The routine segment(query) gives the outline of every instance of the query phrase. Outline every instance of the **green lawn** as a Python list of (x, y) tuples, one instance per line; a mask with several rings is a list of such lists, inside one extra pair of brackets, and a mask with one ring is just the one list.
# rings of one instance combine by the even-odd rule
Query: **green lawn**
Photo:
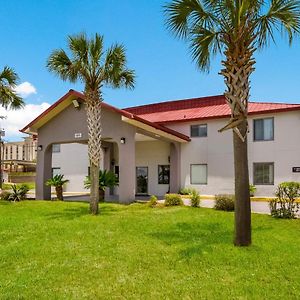
[(142, 204), (135, 204), (128, 206), (109, 204), (101, 204), (101, 216), (88, 216), (88, 203), (68, 203), (33, 201), (25, 201), (20, 203), (8, 203), (0, 202), (0, 299), (176, 299), (300, 299), (300, 220), (278, 220), (262, 215), (253, 214), (253, 245), (248, 248), (237, 248), (232, 245), (233, 214), (215, 211), (210, 209), (185, 207), (151, 209)]

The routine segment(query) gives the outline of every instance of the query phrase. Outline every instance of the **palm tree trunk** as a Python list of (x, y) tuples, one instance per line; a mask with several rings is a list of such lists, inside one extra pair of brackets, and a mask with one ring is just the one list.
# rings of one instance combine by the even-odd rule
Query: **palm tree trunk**
[[(240, 137), (233, 131), (234, 158), (235, 184), (235, 235), (234, 244), (237, 246), (247, 246), (251, 244), (251, 212), (250, 201), (249, 180), (248, 161), (247, 140), (247, 136), (245, 137), (245, 141), (242, 141)], [(247, 132), (247, 122), (246, 119), (237, 127), (243, 136)]]
[(255, 62), (252, 58), (254, 50), (249, 46), (238, 43), (233, 43), (231, 48), (225, 51), (226, 60), (221, 63), (226, 67), (220, 73), (225, 77), (225, 83), (227, 87), (225, 94), (225, 98), (231, 109), (231, 120), (221, 131), (233, 128), (234, 161), (235, 181), (235, 231), (234, 244), (237, 246), (247, 246), (251, 244), (251, 210), (249, 184), (248, 155), (247, 143), (248, 123), (247, 119), (248, 111), (248, 106), (250, 87), (250, 76), (254, 69), (253, 66)]
[(101, 144), (101, 103), (100, 98), (98, 92), (86, 92), (86, 109), (87, 113), (88, 135), (88, 150), (90, 165), (91, 191), (90, 189), (90, 213), (95, 215), (98, 214), (99, 208), (99, 172), (100, 166)]
[(58, 200), (63, 201), (63, 188), (62, 186), (58, 186), (56, 187), (55, 187), (57, 198)]

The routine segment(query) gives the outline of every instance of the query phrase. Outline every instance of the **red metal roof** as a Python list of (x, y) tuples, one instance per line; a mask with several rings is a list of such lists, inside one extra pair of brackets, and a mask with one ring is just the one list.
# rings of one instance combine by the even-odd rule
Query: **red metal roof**
[[(207, 97), (181, 100), (164, 102), (134, 107), (126, 108), (124, 110), (137, 115), (142, 118), (152, 122), (164, 124), (165, 123), (190, 121), (194, 120), (209, 119), (221, 118), (230, 116), (230, 107), (226, 104), (224, 95), (222, 95)], [(253, 102), (249, 102), (248, 111), (250, 115), (254, 114), (263, 114), (296, 110), (300, 110), (300, 104), (274, 103)]]

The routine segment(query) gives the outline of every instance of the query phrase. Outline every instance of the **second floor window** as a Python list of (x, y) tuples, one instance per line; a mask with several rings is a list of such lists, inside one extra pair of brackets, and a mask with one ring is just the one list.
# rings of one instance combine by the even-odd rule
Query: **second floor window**
[(274, 118), (265, 118), (263, 119), (255, 119), (254, 122), (254, 141), (267, 141), (274, 140)]
[(199, 125), (191, 125), (191, 137), (207, 137), (207, 124), (201, 124)]

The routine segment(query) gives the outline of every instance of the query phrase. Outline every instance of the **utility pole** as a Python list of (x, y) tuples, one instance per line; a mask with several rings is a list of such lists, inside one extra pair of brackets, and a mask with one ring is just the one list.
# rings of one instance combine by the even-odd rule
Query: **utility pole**
[[(2, 137), (6, 136), (5, 135), (5, 131), (2, 127), (0, 130), (0, 188), (2, 191), (3, 181), (3, 176), (2, 159), (2, 146), (3, 142)], [(0, 116), (0, 118), (1, 120), (6, 119), (6, 116)]]
[(1, 128), (0, 131), (0, 189), (2, 190), (3, 179), (3, 175), (2, 160), (2, 147), (3, 143), (2, 138), (3, 137), (5, 136), (5, 132), (3, 128)]

